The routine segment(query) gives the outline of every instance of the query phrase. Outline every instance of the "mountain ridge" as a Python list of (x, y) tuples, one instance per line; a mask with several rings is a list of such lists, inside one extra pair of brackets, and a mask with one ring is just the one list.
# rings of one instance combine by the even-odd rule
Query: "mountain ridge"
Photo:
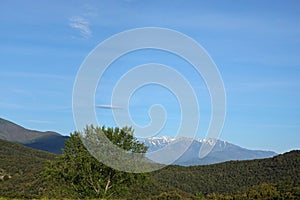
[(64, 148), (65, 140), (69, 137), (67, 136), (63, 136), (60, 134), (56, 132), (50, 131), (45, 131), (45, 132), (34, 130), (27, 129), (15, 123), (2, 118), (0, 118), (0, 139), (21, 144), (28, 147), (49, 152), (58, 154), (62, 152), (62, 149)]
[[(149, 148), (148, 152), (155, 151), (164, 148), (168, 148), (168, 152), (165, 156), (171, 156), (179, 150), (183, 150), (183, 154), (171, 164), (185, 166), (202, 165), (218, 163), (233, 160), (248, 160), (262, 158), (269, 158), (278, 154), (272, 151), (254, 150), (250, 150), (228, 142), (211, 138), (207, 139), (179, 138), (173, 138), (166, 136), (159, 137), (147, 138), (144, 142)], [(58, 154), (62, 153), (62, 149), (64, 148), (65, 140), (69, 138), (68, 136), (63, 136), (58, 133), (50, 131), (42, 132), (34, 130), (30, 130), (7, 120), (0, 118), (0, 139), (18, 143), (28, 147), (49, 152)], [(199, 158), (199, 152), (203, 145), (209, 147), (214, 145), (210, 153), (205, 158)], [(189, 145), (187, 149), (181, 149), (188, 146)]]
[[(233, 160), (249, 160), (254, 159), (269, 158), (278, 155), (275, 151), (255, 150), (250, 150), (231, 143), (226, 141), (221, 140), (212, 138), (205, 139), (183, 138), (173, 138), (165, 136), (157, 137), (144, 139), (145, 145), (149, 147), (149, 152), (156, 151), (165, 148), (171, 153), (166, 156), (171, 156), (172, 152), (182, 150), (183, 153), (173, 164), (184, 166), (202, 165), (218, 163)], [(210, 147), (212, 148), (208, 155), (202, 158), (198, 157), (202, 147)], [(182, 148), (188, 148), (184, 151)]]

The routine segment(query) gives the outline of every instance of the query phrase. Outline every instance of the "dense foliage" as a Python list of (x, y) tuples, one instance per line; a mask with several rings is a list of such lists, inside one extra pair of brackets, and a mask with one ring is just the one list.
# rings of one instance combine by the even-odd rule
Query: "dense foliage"
[(39, 175), (43, 170), (46, 160), (54, 160), (56, 155), (41, 151), (36, 150), (22, 146), (22, 145), (2, 140), (0, 140), (0, 196), (15, 198), (37, 198), (44, 194), (44, 187), (41, 180)]
[(135, 199), (142, 199), (146, 197), (152, 197), (149, 199), (300, 199), (300, 150), (293, 151), (271, 158), (246, 161), (233, 161), (211, 165), (186, 167), (178, 166), (169, 166), (158, 171), (153, 172), (150, 176), (151, 184), (144, 186), (138, 192), (133, 194), (130, 198)]
[(246, 190), (255, 185), (259, 185), (264, 183), (277, 184), (292, 187), (300, 186), (300, 151), (293, 151), (282, 155), (276, 156), (272, 158), (246, 161), (232, 161), (218, 164), (202, 166), (180, 167), (182, 166), (169, 166), (159, 171), (157, 171), (152, 174), (152, 178), (163, 185), (168, 185), (179, 189), (188, 193), (192, 193), (201, 192), (205, 195), (212, 193), (232, 193)]
[(48, 184), (50, 197), (57, 198), (57, 197), (74, 198), (117, 198), (128, 195), (129, 186), (134, 185), (144, 180), (145, 176), (144, 174), (139, 174), (127, 173), (116, 170), (103, 164), (90, 155), (89, 151), (84, 146), (81, 137), (85, 137), (93, 135), (99, 136), (97, 135), (104, 133), (106, 137), (116, 145), (125, 150), (138, 153), (145, 153), (147, 149), (143, 144), (139, 142), (134, 138), (132, 129), (126, 127), (122, 129), (116, 128), (115, 129), (102, 127), (102, 128), (90, 126), (84, 130), (84, 135), (78, 132), (74, 132), (66, 143), (65, 149), (56, 161), (49, 162), (44, 173)]
[(226, 193), (228, 194), (215, 194), (217, 193), (208, 194), (204, 199), (204, 197), (201, 199), (214, 200), (214, 199), (221, 200), (228, 200), (232, 199), (237, 200), (251, 200), (255, 199), (270, 200), (276, 200), (274, 199), (282, 200), (286, 199), (287, 200), (296, 200), (300, 199), (300, 187), (294, 187), (289, 185), (281, 184), (283, 183), (275, 184), (263, 183), (259, 185), (256, 185), (245, 191), (232, 194)]

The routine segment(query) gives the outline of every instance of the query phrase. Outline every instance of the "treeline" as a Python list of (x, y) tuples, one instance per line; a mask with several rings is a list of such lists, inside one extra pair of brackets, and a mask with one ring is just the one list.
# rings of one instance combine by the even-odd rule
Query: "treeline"
[(179, 189), (188, 193), (202, 192), (205, 195), (212, 193), (232, 193), (246, 190), (255, 185), (259, 185), (264, 183), (277, 184), (290, 187), (300, 186), (300, 151), (291, 151), (291, 152), (271, 158), (246, 161), (231, 161), (214, 165), (198, 166), (185, 167), (179, 166), (169, 166), (159, 171), (153, 172), (151, 178), (164, 185), (168, 185)]
[(223, 163), (211, 165), (183, 167), (181, 166), (169, 166), (158, 171), (151, 173), (150, 178), (152, 182), (152, 186), (144, 186), (141, 191), (142, 195), (132, 198), (143, 198), (143, 196), (150, 196), (161, 199), (175, 198), (180, 199), (265, 199), (300, 199), (300, 151), (296, 150), (271, 158), (246, 161), (231, 161)]
[[(0, 197), (11, 198), (24, 198), (77, 199), (163, 199), (300, 199), (300, 151), (293, 151), (272, 158), (247, 161), (233, 161), (211, 165), (186, 167), (178, 166), (169, 166), (151, 173), (135, 174), (127, 173), (112, 169), (97, 161), (85, 148), (82, 142), (80, 133), (74, 132), (66, 143), (66, 147), (63, 154), (57, 155), (35, 150), (13, 143), (0, 140)], [(145, 153), (148, 148), (134, 138), (132, 128), (126, 128), (120, 129), (116, 128), (94, 127), (86, 127), (85, 135), (94, 137), (103, 132), (112, 142), (127, 151)]]

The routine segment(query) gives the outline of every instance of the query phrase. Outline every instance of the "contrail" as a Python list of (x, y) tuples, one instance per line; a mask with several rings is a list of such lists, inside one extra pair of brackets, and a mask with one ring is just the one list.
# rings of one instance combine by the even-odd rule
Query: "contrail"
[(97, 108), (110, 109), (122, 109), (124, 108), (120, 106), (108, 105), (96, 105)]

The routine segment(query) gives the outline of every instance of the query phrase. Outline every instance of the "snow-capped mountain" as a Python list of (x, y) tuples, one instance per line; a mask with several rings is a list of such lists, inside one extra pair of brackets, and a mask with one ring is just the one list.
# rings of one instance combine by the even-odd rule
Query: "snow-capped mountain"
[[(222, 140), (214, 139), (213, 138), (207, 139), (180, 138), (173, 138), (165, 136), (160, 137), (156, 137), (150, 138), (145, 139), (144, 144), (149, 147), (148, 152), (154, 152), (163, 148), (166, 148), (168, 152), (165, 156), (169, 157), (179, 151), (185, 152), (172, 164), (174, 164), (186, 166), (217, 163), (232, 160), (246, 160), (264, 158), (272, 157), (278, 154), (272, 151), (252, 150), (246, 149)], [(199, 156), (199, 152), (201, 147), (205, 147), (212, 148), (209, 154), (201, 159)]]
[(175, 138), (173, 138), (166, 136), (162, 136), (161, 137), (157, 137), (147, 138), (145, 141), (149, 142), (147, 143), (151, 143), (151, 144), (156, 146), (157, 145), (161, 146), (162, 145), (167, 144), (175, 140)]
[(149, 147), (148, 151), (155, 151), (171, 143), (171, 142), (176, 140), (177, 139), (166, 136), (162, 136), (160, 137), (154, 137), (145, 139), (144, 144)]

